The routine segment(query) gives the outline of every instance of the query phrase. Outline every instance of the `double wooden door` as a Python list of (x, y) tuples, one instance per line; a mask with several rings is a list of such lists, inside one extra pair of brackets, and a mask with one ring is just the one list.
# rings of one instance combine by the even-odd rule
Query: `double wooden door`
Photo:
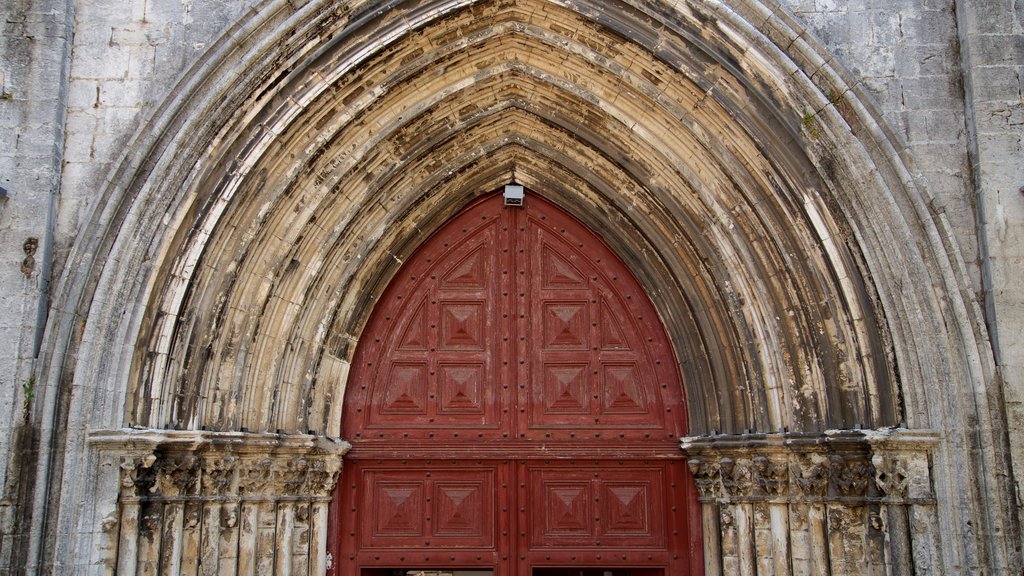
[(357, 347), (346, 393), (343, 432), (353, 445), (337, 490), (331, 525), (335, 575), (371, 576), (399, 569), (484, 569), (502, 576), (555, 574), (572, 566), (616, 574), (687, 574), (699, 562), (692, 486), (677, 443), (686, 426), (681, 384), (671, 348), (652, 304), (627, 267), (594, 232), (556, 206), (529, 192), (523, 208), (504, 207), (498, 193), (468, 206), (428, 240), (404, 264), (378, 302)]

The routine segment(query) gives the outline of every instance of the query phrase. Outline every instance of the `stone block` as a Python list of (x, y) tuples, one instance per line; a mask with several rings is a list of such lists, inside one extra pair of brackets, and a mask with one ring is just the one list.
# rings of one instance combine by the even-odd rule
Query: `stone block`
[(909, 45), (936, 45), (951, 46), (955, 36), (955, 18), (952, 12), (948, 11), (928, 10), (914, 10), (901, 14), (898, 21), (899, 29), (899, 42)]
[(100, 107), (138, 107), (143, 106), (147, 103), (142, 97), (144, 86), (141, 82), (130, 80), (116, 79), (118, 80), (102, 80), (98, 82), (99, 89), (98, 102)]
[[(157, 74), (156, 51), (156, 47), (151, 45), (143, 45), (130, 47), (130, 57), (127, 78), (138, 80), (146, 80), (148, 89), (153, 90), (152, 79)], [(161, 86), (165, 89), (169, 86)], [(165, 77), (171, 76), (165, 74)]]
[(73, 78), (84, 79), (117, 79), (126, 77), (128, 72), (130, 51), (128, 47), (112, 47), (106, 44), (99, 45), (95, 44), (76, 44), (72, 58), (71, 74)]
[(997, 101), (1002, 101), (1019, 99), (1019, 95), (1024, 85), (1024, 66), (1020, 65), (1014, 66), (983, 66), (972, 68), (969, 73), (970, 75), (973, 97), (976, 102)]
[(902, 79), (902, 97), (905, 106), (910, 108), (947, 110), (962, 107), (962, 95), (959, 83), (948, 75), (933, 75)]
[(901, 123), (904, 130), (904, 134), (908, 142), (928, 140), (928, 113), (923, 111), (916, 111), (912, 110), (900, 113)]
[(982, 33), (968, 35), (968, 46), (972, 58), (979, 62), (983, 62), (987, 65), (1018, 65), (1024, 61), (1024, 35), (1004, 34)]
[(817, 10), (814, 0), (784, 0), (782, 3), (791, 11), (802, 17), (804, 12), (816, 12)]
[(862, 79), (887, 78), (893, 78), (896, 72), (895, 53), (893, 47), (883, 44), (856, 44), (843, 48), (840, 52), (847, 63), (856, 75)]
[(845, 13), (847, 9), (847, 3), (843, 0), (815, 0), (815, 10), (819, 12), (826, 12)]
[(89, 162), (93, 157), (92, 143), (97, 129), (97, 122), (95, 117), (92, 113), (69, 112), (66, 121), (65, 142), (63, 158), (64, 162)]
[(959, 141), (965, 137), (966, 127), (966, 121), (963, 112), (958, 110), (932, 110), (924, 113), (927, 124), (927, 140), (936, 141)]
[(965, 20), (970, 28), (991, 33), (1012, 33), (1016, 30), (1013, 15), (1014, 0), (985, 0), (971, 2), (960, 8), (966, 15)]
[(108, 163), (119, 158), (123, 154), (125, 146), (129, 140), (131, 133), (127, 131), (116, 130), (112, 131), (101, 130), (94, 136), (92, 149), (94, 160), (101, 163)]
[(98, 105), (98, 82), (91, 79), (72, 79), (69, 83), (67, 105), (69, 109), (79, 109), (92, 108)]

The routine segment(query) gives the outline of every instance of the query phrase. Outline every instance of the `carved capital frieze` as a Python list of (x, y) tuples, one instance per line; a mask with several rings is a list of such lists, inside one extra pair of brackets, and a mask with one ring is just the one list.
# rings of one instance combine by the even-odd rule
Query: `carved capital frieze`
[(868, 441), (872, 449), (872, 462), (874, 469), (874, 482), (881, 496), (888, 502), (908, 504), (933, 504), (935, 500), (931, 474), (931, 451), (938, 441), (938, 435), (925, 431), (901, 430), (886, 430), (869, 436)]
[(822, 455), (809, 455), (803, 454), (793, 458), (791, 466), (793, 477), (799, 494), (804, 497), (819, 498), (827, 494), (829, 479), (829, 469), (828, 460)]
[(829, 459), (830, 477), (835, 493), (839, 496), (843, 497), (862, 498), (867, 496), (869, 481), (873, 476), (873, 471), (871, 463), (865, 454), (852, 455), (830, 454)]
[(927, 500), (931, 495), (929, 455), (935, 436), (929, 432), (886, 429), (831, 431), (821, 434), (798, 434), (794, 433), (726, 435), (684, 438), (682, 443), (700, 501), (843, 502), (852, 505), (870, 501)]
[(716, 497), (720, 494), (719, 467), (718, 463), (713, 463), (697, 459), (690, 459), (688, 462), (688, 467), (694, 479), (698, 497), (703, 498), (712, 498)]
[(753, 479), (750, 461), (745, 459), (735, 460), (727, 456), (722, 458), (719, 463), (722, 485), (726, 496), (734, 497), (748, 497), (752, 495), (753, 485)]
[(760, 493), (769, 496), (779, 496), (787, 494), (789, 482), (789, 471), (787, 461), (777, 457), (773, 459), (759, 454), (752, 459), (752, 469), (756, 486)]
[(910, 477), (909, 468), (905, 459), (881, 454), (874, 456), (875, 470), (875, 482), (881, 493), (886, 497), (901, 500), (906, 498)]
[[(186, 523), (199, 521), (199, 506), (189, 502), (235, 502), (249, 500), (327, 500), (341, 469), (341, 456), (350, 448), (346, 442), (305, 435), (290, 436), (270, 434), (226, 433), (179, 431), (128, 430), (92, 434), (91, 441), (100, 450), (113, 453), (123, 451), (120, 461), (120, 500), (125, 501), (180, 501), (186, 504), (184, 511)], [(221, 512), (221, 524), (231, 527), (237, 522), (237, 510), (227, 505)]]

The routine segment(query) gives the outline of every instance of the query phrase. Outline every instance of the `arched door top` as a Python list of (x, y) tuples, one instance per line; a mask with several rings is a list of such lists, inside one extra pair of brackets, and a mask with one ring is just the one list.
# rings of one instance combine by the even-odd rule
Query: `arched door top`
[(494, 449), (508, 454), (511, 442), (522, 442), (524, 450), (536, 443), (562, 443), (565, 450), (608, 450), (608, 439), (677, 451), (677, 438), (686, 432), (686, 422), (680, 373), (665, 331), (647, 295), (628, 268), (597, 235), (566, 212), (532, 192), (522, 208), (504, 208), (500, 195), (490, 195), (472, 204), (425, 242), (401, 268), (379, 300), (358, 345), (349, 382), (343, 431), (355, 444), (357, 453), (396, 441), (431, 439), (456, 451), (461, 446), (476, 451)]

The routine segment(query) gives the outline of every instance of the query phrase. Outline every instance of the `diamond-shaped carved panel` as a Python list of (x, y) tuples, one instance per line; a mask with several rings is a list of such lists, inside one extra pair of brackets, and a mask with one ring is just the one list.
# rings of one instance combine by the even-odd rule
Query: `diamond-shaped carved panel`
[(543, 536), (588, 536), (592, 534), (590, 503), (592, 499), (590, 483), (586, 482), (565, 483), (561, 482), (545, 482), (543, 489), (544, 513)]
[(609, 350), (626, 350), (630, 349), (629, 339), (624, 330), (624, 326), (628, 326), (626, 319), (614, 313), (610, 305), (607, 301), (602, 300), (602, 304), (600, 310), (600, 317), (598, 321), (602, 349)]
[(377, 537), (395, 537), (422, 536), (424, 532), (423, 484), (419, 482), (378, 482), (373, 485), (371, 510), (373, 510), (373, 535)]
[(435, 536), (483, 537), (485, 533), (484, 521), (489, 515), (483, 510), (484, 498), (482, 482), (437, 482), (434, 486), (434, 523), (433, 532)]
[(441, 328), (440, 349), (445, 350), (461, 350), (482, 351), (484, 347), (484, 327), (485, 323), (484, 306), (482, 302), (445, 302), (440, 305)]
[(440, 402), (438, 408), (438, 414), (484, 414), (483, 400), (484, 376), (484, 366), (480, 364), (447, 364), (440, 366), (439, 390)]
[(421, 415), (426, 413), (428, 381), (426, 363), (396, 363), (392, 364), (382, 388), (377, 395), (379, 409), (381, 414), (394, 414)]
[(543, 409), (545, 414), (589, 414), (591, 410), (588, 391), (587, 364), (546, 364), (544, 368)]
[(423, 302), (421, 302), (410, 317), (403, 330), (401, 338), (399, 340), (397, 348), (403, 351), (419, 351), (426, 350), (428, 346), (428, 325), (425, 307)]
[(648, 412), (648, 404), (646, 399), (645, 386), (640, 373), (636, 365), (632, 363), (626, 364), (607, 364), (602, 367), (603, 375), (604, 401), (603, 409), (605, 413), (616, 414), (640, 414)]
[(559, 253), (558, 249), (546, 244), (542, 248), (541, 257), (542, 287), (546, 289), (574, 289), (587, 288), (587, 277), (577, 267)]
[(586, 350), (588, 346), (589, 325), (587, 304), (583, 302), (545, 302), (543, 309), (543, 316), (544, 336), (543, 345), (546, 350)]
[(651, 533), (649, 520), (650, 510), (648, 493), (649, 487), (647, 483), (610, 483), (604, 485), (604, 495), (606, 526), (606, 533), (610, 535), (635, 536), (646, 536)]

